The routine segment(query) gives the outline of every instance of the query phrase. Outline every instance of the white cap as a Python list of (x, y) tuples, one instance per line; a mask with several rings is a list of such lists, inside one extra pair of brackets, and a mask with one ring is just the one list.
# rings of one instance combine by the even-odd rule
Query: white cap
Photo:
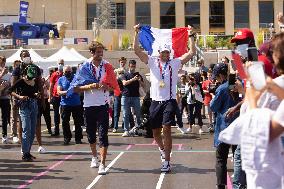
[(161, 46), (159, 46), (159, 52), (161, 52), (166, 51), (171, 52), (171, 48), (170, 45), (165, 44)]

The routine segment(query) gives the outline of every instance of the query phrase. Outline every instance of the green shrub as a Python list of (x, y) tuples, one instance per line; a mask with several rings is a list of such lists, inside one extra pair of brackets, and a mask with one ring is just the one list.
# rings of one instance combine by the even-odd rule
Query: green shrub
[(122, 42), (121, 47), (123, 50), (127, 50), (130, 46), (131, 42), (130, 39), (131, 39), (129, 34), (123, 34), (122, 37)]
[(206, 41), (207, 47), (211, 48), (212, 49), (216, 49), (217, 45), (215, 39), (215, 37), (213, 36), (206, 36)]

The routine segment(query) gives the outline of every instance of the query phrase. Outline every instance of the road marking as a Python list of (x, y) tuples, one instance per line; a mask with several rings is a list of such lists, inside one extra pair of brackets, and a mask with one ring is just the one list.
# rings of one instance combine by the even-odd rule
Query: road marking
[[(106, 173), (111, 167), (112, 165), (113, 167), (114, 163), (126, 152), (120, 152), (120, 154), (107, 166), (105, 170), (106, 170)], [(102, 176), (103, 175), (98, 175), (86, 189), (91, 189), (99, 180)]]
[[(54, 154), (59, 153), (57, 154), (64, 153), (89, 153), (92, 151), (88, 150), (48, 150), (50, 151), (46, 151), (45, 154)], [(173, 153), (216, 153), (216, 151), (206, 150), (174, 150)], [(138, 153), (150, 153), (154, 152), (158, 153), (158, 151), (156, 150), (141, 150), (137, 151), (133, 150), (132, 151), (122, 150), (116, 150), (112, 151), (108, 151), (108, 153), (119, 153), (123, 152)], [(0, 153), (19, 153), (20, 151), (19, 149), (18, 151), (12, 150), (14, 151), (6, 150), (1, 150)], [(33, 152), (38, 152), (36, 151), (30, 151)]]
[(41, 177), (45, 175), (51, 171), (52, 170), (53, 170), (60, 165), (65, 161), (69, 159), (74, 155), (72, 153), (71, 155), (65, 156), (66, 157), (62, 160), (57, 162), (49, 167), (44, 171), (39, 173), (31, 179), (25, 182), (25, 184), (23, 184), (18, 187), (17, 188), (17, 189), (21, 189), (25, 188), (29, 185), (33, 183), (34, 181), (39, 179)]
[(228, 173), (227, 171), (227, 189), (233, 189), (232, 184), (231, 178), (229, 174)]
[(157, 183), (156, 188), (156, 189), (160, 189), (162, 185), (162, 183), (166, 173), (161, 173), (161, 174)]
[(132, 148), (133, 145), (129, 144), (131, 145), (127, 145), (129, 146), (126, 148), (127, 152), (130, 148)]

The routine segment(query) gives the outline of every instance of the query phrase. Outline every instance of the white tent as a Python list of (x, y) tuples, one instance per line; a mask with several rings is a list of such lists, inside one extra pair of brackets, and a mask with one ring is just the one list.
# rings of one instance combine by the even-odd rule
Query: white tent
[(29, 51), (32, 61), (38, 63), (45, 61), (44, 60), (36, 51), (31, 48)]
[(83, 56), (77, 51), (73, 48), (71, 48), (70, 52), (71, 52), (79, 58), (84, 61), (88, 59)]
[(22, 47), (19, 49), (12, 55), (8, 58), (6, 60), (7, 65), (12, 65), (12, 63), (16, 60), (22, 60), (20, 58), (20, 54), (23, 49)]
[[(6, 63), (7, 61), (7, 65), (12, 65), (12, 63), (16, 60), (21, 60), (20, 55), (20, 54), (23, 49), (22, 47), (19, 49), (12, 55), (8, 58), (7, 57)], [(37, 53), (32, 49), (28, 50), (30, 54), (31, 58), (31, 60), (35, 63), (39, 65), (39, 63), (44, 61), (44, 59)]]
[(77, 63), (81, 63), (83, 61), (82, 59), (78, 57), (73, 53), (65, 46), (64, 46), (60, 49), (54, 54), (49, 57), (44, 61), (49, 62), (57, 62), (61, 59), (63, 59), (65, 63), (66, 64), (68, 65)]

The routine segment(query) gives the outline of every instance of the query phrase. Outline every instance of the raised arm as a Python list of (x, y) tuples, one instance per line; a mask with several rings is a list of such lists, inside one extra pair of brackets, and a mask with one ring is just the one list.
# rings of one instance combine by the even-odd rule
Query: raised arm
[(184, 64), (188, 62), (196, 53), (196, 48), (194, 38), (194, 34), (192, 30), (190, 30), (189, 33), (189, 38), (190, 48), (189, 52), (186, 53), (180, 57), (181, 63)]
[(134, 50), (136, 55), (138, 56), (140, 60), (146, 64), (148, 64), (148, 55), (144, 52), (143, 51), (139, 46), (138, 38), (139, 28), (140, 27), (139, 24), (135, 26), (134, 27), (135, 31), (134, 40)]

